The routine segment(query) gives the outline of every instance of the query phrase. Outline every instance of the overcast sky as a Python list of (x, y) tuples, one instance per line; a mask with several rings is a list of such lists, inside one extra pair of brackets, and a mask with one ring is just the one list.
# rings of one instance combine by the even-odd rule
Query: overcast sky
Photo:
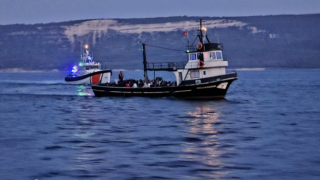
[(86, 19), (109, 18), (137, 18), (154, 17), (185, 16), (208, 16), (212, 17), (229, 16), (242, 16), (265, 15), (294, 14), (311, 14), (320, 13), (320, 0), (0, 0), (0, 25), (13, 24), (27, 24), (44, 23)]

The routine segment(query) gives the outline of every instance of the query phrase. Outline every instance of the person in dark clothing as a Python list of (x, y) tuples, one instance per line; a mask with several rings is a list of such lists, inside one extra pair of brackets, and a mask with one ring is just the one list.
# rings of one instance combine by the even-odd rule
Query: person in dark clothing
[(199, 58), (200, 61), (204, 61), (204, 58), (203, 53), (200, 53)]
[(199, 56), (199, 63), (198, 64), (199, 68), (203, 68), (204, 66), (204, 58), (203, 53), (200, 53)]
[(122, 72), (123, 71), (120, 71), (119, 76), (119, 81), (122, 82), (123, 82), (123, 78), (124, 76)]

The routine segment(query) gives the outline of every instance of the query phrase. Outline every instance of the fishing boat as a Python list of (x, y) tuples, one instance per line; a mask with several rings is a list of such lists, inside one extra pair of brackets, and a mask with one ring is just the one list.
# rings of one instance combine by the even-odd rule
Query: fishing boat
[(93, 52), (89, 50), (89, 46), (85, 45), (83, 51), (82, 49), (81, 56), (82, 62), (79, 63), (79, 67), (74, 65), (67, 77), (65, 77), (65, 82), (68, 84), (95, 84), (106, 83), (110, 83), (110, 78), (113, 72), (109, 69), (102, 69), (100, 63), (97, 63), (93, 61)]
[[(224, 98), (232, 82), (237, 80), (237, 73), (235, 72), (226, 73), (226, 67), (228, 66), (228, 62), (222, 57), (223, 45), (220, 43), (211, 43), (206, 33), (206, 29), (202, 24), (203, 21), (200, 19), (199, 35), (195, 38), (200, 40), (197, 44), (188, 46), (186, 51), (188, 59), (184, 62), (172, 62), (148, 63), (146, 59), (146, 44), (142, 43), (143, 49), (144, 80), (136, 80), (130, 79), (117, 82), (103, 84), (91, 85), (93, 91), (96, 96), (121, 96), (125, 97), (132, 96), (161, 97), (171, 97), (169, 96), (187, 98), (202, 98), (206, 99), (211, 98)], [(148, 77), (147, 71), (168, 71), (174, 73), (176, 81), (172, 82), (165, 81), (160, 77), (154, 78), (151, 82)]]

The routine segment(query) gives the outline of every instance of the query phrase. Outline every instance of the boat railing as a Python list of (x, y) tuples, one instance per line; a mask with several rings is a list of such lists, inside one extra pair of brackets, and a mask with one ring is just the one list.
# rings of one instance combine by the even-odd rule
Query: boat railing
[(195, 47), (188, 47), (187, 46), (186, 53), (193, 52), (197, 52), (197, 48)]
[(184, 69), (186, 64), (188, 63), (185, 62), (159, 62), (155, 63), (147, 63), (146, 68), (148, 69), (146, 70), (161, 71), (174, 71), (180, 69)]
[(221, 43), (205, 43), (201, 49), (197, 49), (196, 47), (190, 46), (186, 48), (186, 53), (195, 52), (200, 52), (214, 50), (223, 50), (223, 44)]
[(106, 65), (101, 65), (101, 69), (108, 69), (108, 66)]
[(194, 61), (196, 62), (165, 62), (151, 63), (147, 63), (147, 70), (154, 71), (173, 71), (181, 69), (192, 69), (199, 68), (199, 61)]

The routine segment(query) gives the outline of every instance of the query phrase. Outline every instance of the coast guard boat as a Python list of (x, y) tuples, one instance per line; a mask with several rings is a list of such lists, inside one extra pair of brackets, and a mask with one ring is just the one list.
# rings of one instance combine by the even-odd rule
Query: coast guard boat
[[(79, 66), (74, 66), (73, 67), (70, 73), (66, 78), (65, 76), (65, 82), (68, 84), (91, 84), (108, 83), (110, 82), (110, 78), (112, 74), (112, 71), (108, 69), (103, 70), (102, 68), (101, 70), (101, 64), (93, 61), (93, 52), (90, 53), (88, 45), (84, 45), (84, 50), (82, 50), (81, 56), (82, 62), (79, 63)], [(79, 67), (82, 68), (79, 71)]]
[[(186, 62), (175, 62), (153, 63), (147, 63), (145, 44), (143, 45), (144, 80), (135, 80), (131, 79), (118, 82), (111, 83), (92, 85), (91, 86), (95, 96), (135, 96), (166, 97), (170, 96), (188, 98), (202, 98), (206, 99), (211, 98), (224, 98), (228, 89), (233, 81), (237, 80), (237, 72), (226, 73), (226, 67), (228, 66), (228, 62), (223, 59), (223, 52), (222, 54), (223, 47), (221, 43), (211, 43), (207, 35), (203, 35), (206, 33), (206, 29), (202, 24), (202, 20), (200, 19), (199, 35), (195, 38), (200, 40), (196, 45), (188, 46), (186, 51), (188, 58)], [(160, 77), (153, 79), (155, 80), (150, 81), (147, 75), (147, 71), (168, 71), (173, 72), (176, 78), (175, 82), (165, 81)]]

